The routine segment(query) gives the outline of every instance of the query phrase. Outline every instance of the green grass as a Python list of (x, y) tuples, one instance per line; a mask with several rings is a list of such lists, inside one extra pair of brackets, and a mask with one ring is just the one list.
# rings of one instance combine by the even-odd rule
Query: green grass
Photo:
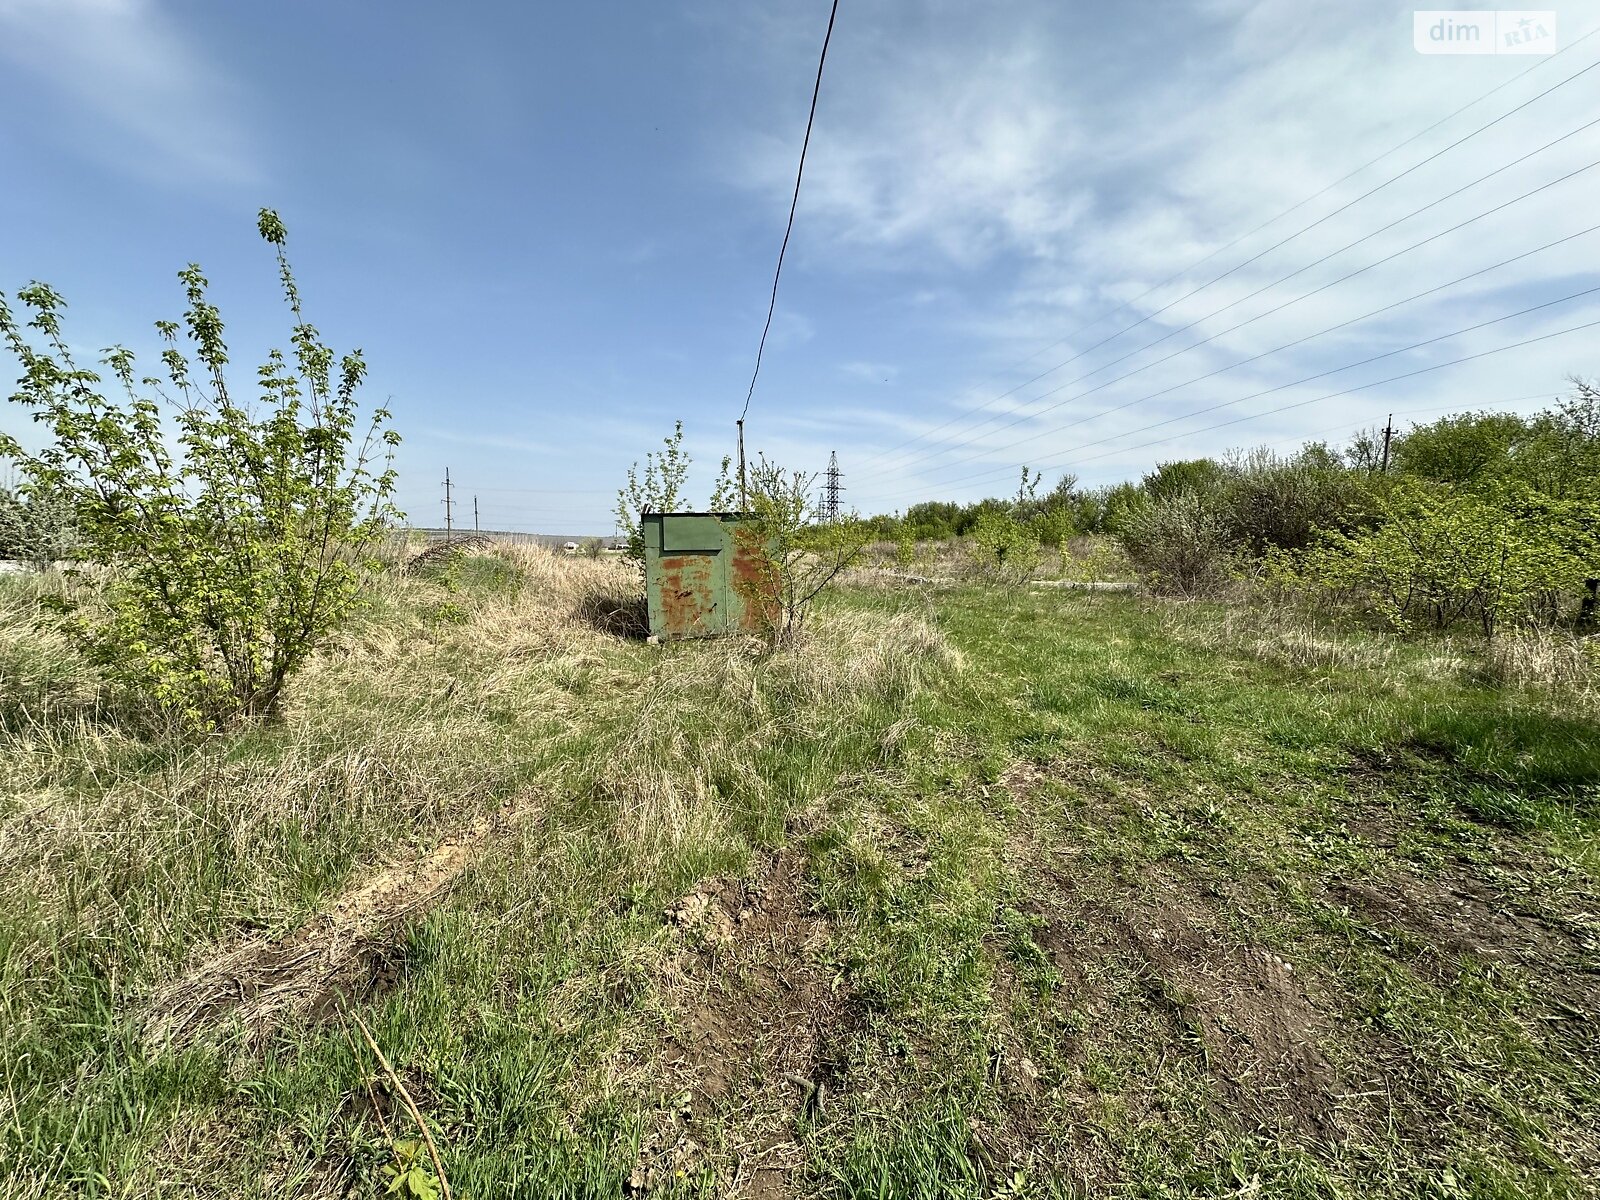
[(616, 565), (518, 553), (388, 589), (370, 620), (301, 680), (289, 726), (192, 744), (137, 731), (95, 692), (64, 645), (33, 635), (28, 597), (13, 592), (0, 621), (0, 1006), (0, 1195), (377, 1195), (410, 1120), (346, 1018), (306, 1015), (244, 1040), (222, 1023), (182, 1050), (141, 1043), (144, 1009), (195, 961), (246, 936), (283, 936), (384, 864), (407, 861), (509, 800), (523, 817), (495, 830), (442, 899), (395, 934), (370, 985), (348, 994), (428, 1120), (456, 1195), (1213, 1196), (1584, 1196), (1599, 1166), (1595, 898), (1600, 856), (1600, 726), (1582, 698), (1489, 685), (1475, 649), (1113, 594), (847, 591), (832, 599), (803, 650), (771, 659), (740, 643), (649, 646), (611, 636), (574, 616), (627, 589)]

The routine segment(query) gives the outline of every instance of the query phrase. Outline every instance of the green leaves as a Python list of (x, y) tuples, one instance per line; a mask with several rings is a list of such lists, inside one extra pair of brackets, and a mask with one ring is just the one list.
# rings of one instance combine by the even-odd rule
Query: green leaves
[(747, 584), (747, 600), (763, 607), (770, 613), (769, 635), (774, 646), (794, 641), (801, 633), (813, 602), (836, 577), (860, 555), (871, 536), (871, 527), (854, 516), (826, 522), (811, 500), (815, 477), (799, 471), (787, 471), (761, 454), (748, 470), (748, 505), (755, 517), (756, 538), (765, 548), (767, 566), (760, 579)]
[(999, 576), (1011, 579), (1026, 579), (1038, 564), (1040, 553), (1040, 539), (1030, 526), (1018, 521), (1011, 513), (991, 509), (981, 514), (972, 530), (972, 537), (978, 551), (982, 565)]
[(273, 209), (261, 208), (258, 214), (258, 231), (263, 240), (274, 246), (283, 247), (287, 240), (286, 230), (279, 216)]
[[(25, 372), (12, 399), (48, 429), (53, 439), (36, 456), (17, 455), (30, 492), (57, 497), (73, 511), (78, 553), (111, 569), (93, 604), (75, 614), (71, 630), (108, 675), (194, 723), (213, 724), (275, 716), (286, 680), (358, 604), (362, 551), (396, 515), (389, 502), (395, 478), (389, 456), (398, 439), (383, 408), (368, 417), (362, 437), (356, 395), (367, 369), (358, 351), (342, 357), (338, 389), (328, 387), (335, 356), (301, 315), (281, 221), (263, 209), (261, 235), (276, 248), (280, 277), (292, 314), (293, 362), (275, 349), (256, 373), (257, 402), (241, 405), (231, 397), (224, 322), (207, 297), (208, 280), (194, 263), (179, 272), (188, 305), (180, 321), (157, 321), (167, 385), (136, 377), (133, 353), (114, 345), (100, 359), (126, 394), (120, 402), (101, 394), (97, 373), (78, 366), (60, 334), (61, 297), (37, 282), (17, 293), (33, 317), (20, 326), (0, 296), (0, 332)], [(183, 334), (204, 370), (196, 374), (178, 342)], [(45, 346), (31, 344), (27, 329), (44, 332)]]
[[(663, 441), (663, 450), (647, 453), (642, 477), (636, 462), (629, 469), (625, 486), (619, 489), (615, 511), (619, 530), (626, 542), (628, 558), (642, 564), (644, 547), (640, 527), (640, 516), (646, 512), (677, 512), (684, 503), (687, 475), (692, 460), (682, 448), (683, 423), (676, 421), (673, 433)], [(724, 458), (723, 473), (713, 499), (713, 508), (717, 508), (717, 499), (727, 491), (726, 476), (728, 460)]]
[(425, 1166), (425, 1153), (421, 1143), (414, 1140), (403, 1140), (394, 1145), (396, 1160), (382, 1169), (387, 1182), (386, 1193), (413, 1200), (438, 1200), (440, 1193), (437, 1181)]
[(1310, 588), (1360, 603), (1401, 629), (1423, 620), (1441, 628), (1463, 619), (1476, 621), (1488, 637), (1507, 620), (1549, 623), (1561, 618), (1564, 603), (1600, 561), (1600, 506), (1593, 500), (1555, 500), (1523, 485), (1506, 484), (1482, 493), (1405, 479), (1380, 502), (1380, 523), (1373, 529), (1352, 534), (1330, 533), (1303, 555), (1277, 555), (1269, 563), (1268, 578), (1283, 588)]

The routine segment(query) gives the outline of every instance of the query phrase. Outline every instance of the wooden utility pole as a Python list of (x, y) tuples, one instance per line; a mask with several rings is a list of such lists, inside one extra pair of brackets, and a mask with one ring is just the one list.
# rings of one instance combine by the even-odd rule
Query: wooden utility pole
[(1392, 414), (1389, 414), (1384, 431), (1381, 472), (1386, 474), (1388, 469), (1392, 434)]
[(737, 422), (740, 501), (740, 511), (748, 511), (746, 472), (746, 464), (744, 444), (744, 421), (741, 417)]
[(444, 498), (446, 541), (450, 541), (453, 527), (452, 518), (452, 509), (451, 482), (449, 470), (447, 466), (444, 481)]

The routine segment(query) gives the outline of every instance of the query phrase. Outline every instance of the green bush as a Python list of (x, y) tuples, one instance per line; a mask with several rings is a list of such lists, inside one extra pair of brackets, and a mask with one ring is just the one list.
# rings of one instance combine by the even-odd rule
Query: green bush
[[(642, 476), (637, 461), (628, 470), (625, 486), (619, 489), (614, 512), (627, 558), (642, 567), (645, 559), (641, 517), (646, 513), (671, 513), (681, 511), (688, 502), (686, 487), (692, 459), (683, 448), (683, 422), (677, 420), (672, 434), (663, 440), (663, 450), (646, 453)], [(741, 498), (730, 475), (731, 457), (725, 456), (722, 460), (707, 511), (720, 512), (733, 510)], [(599, 554), (597, 541), (594, 556)]]
[(748, 505), (755, 518), (754, 528), (735, 535), (749, 539), (765, 552), (757, 555), (764, 565), (758, 580), (744, 585), (746, 603), (766, 610), (768, 641), (774, 648), (798, 641), (815, 600), (861, 555), (873, 535), (871, 527), (851, 514), (827, 520), (814, 500), (815, 475), (785, 469), (762, 454), (748, 471)]
[(1593, 501), (1556, 501), (1524, 487), (1508, 487), (1490, 495), (1406, 479), (1380, 500), (1377, 526), (1355, 533), (1326, 532), (1319, 544), (1301, 553), (1276, 553), (1269, 562), (1268, 576), (1279, 588), (1325, 594), (1376, 613), (1400, 629), (1424, 622), (1442, 628), (1463, 620), (1475, 621), (1487, 638), (1507, 622), (1551, 624), (1563, 617), (1565, 608), (1600, 560), (1600, 505)]
[(1309, 447), (1293, 457), (1280, 457), (1264, 449), (1253, 452), (1233, 464), (1227, 477), (1213, 494), (1228, 525), (1230, 539), (1258, 560), (1272, 548), (1301, 549), (1312, 545), (1321, 530), (1348, 531), (1370, 523), (1373, 500), (1368, 478), (1343, 466), (1334, 456), (1320, 447)]
[(1177, 490), (1164, 499), (1149, 499), (1125, 509), (1116, 536), (1131, 562), (1155, 591), (1193, 597), (1214, 594), (1230, 581), (1237, 570), (1239, 555), (1227, 518), (1214, 496), (1207, 497), (1194, 490)]
[(1028, 578), (1039, 564), (1041, 543), (1033, 530), (1006, 511), (991, 510), (980, 514), (971, 534), (977, 558), (982, 568), (1004, 578)]
[(1217, 493), (1228, 478), (1228, 470), (1214, 459), (1202, 458), (1193, 460), (1177, 461), (1158, 464), (1157, 470), (1144, 476), (1142, 486), (1144, 493), (1153, 500), (1171, 500), (1183, 494), (1207, 496)]
[[(111, 568), (94, 604), (78, 611), (68, 627), (105, 673), (187, 720), (212, 724), (277, 715), (285, 681), (356, 606), (363, 555), (388, 527), (394, 473), (378, 463), (399, 440), (379, 408), (360, 433), (356, 395), (367, 369), (358, 351), (337, 359), (302, 314), (299, 292), (284, 252), (286, 233), (275, 213), (262, 209), (258, 230), (275, 251), (284, 295), (292, 316), (290, 357), (274, 349), (256, 375), (258, 397), (236, 401), (225, 374), (229, 359), (220, 314), (207, 298), (207, 280), (195, 264), (179, 272), (189, 304), (181, 322), (160, 321), (165, 382), (139, 377), (131, 351), (114, 346), (101, 357), (123, 399), (102, 394), (100, 375), (77, 364), (61, 328), (62, 298), (37, 282), (19, 291), (18, 298), (33, 315), (21, 324), (0, 295), (0, 334), (24, 371), (12, 401), (30, 412), (54, 438), (37, 456), (26, 456), (16, 442), (0, 437), (0, 452), (16, 458), (30, 487), (69, 503), (76, 517), (78, 550), (85, 559)], [(196, 364), (179, 348), (180, 331), (195, 345)]]

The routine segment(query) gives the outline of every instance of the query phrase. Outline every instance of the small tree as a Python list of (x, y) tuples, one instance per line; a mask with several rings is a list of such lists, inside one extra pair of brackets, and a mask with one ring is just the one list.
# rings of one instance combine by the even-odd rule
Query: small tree
[(773, 646), (789, 645), (800, 636), (814, 601), (861, 554), (873, 534), (869, 526), (853, 515), (826, 522), (812, 500), (814, 475), (786, 470), (761, 455), (748, 471), (749, 507), (756, 519), (746, 534), (762, 543), (767, 565), (755, 587), (761, 594), (748, 598), (760, 602), (775, 596), (777, 604), (768, 630)]
[(1004, 579), (1017, 580), (1029, 578), (1039, 562), (1040, 544), (1037, 534), (1008, 511), (988, 510), (979, 516), (971, 534), (980, 565), (987, 570)]
[(76, 516), (71, 498), (51, 491), (27, 485), (17, 491), (0, 486), (0, 559), (24, 561), (43, 571), (55, 562), (70, 558), (74, 552)]
[[(687, 478), (693, 460), (682, 447), (684, 423), (676, 421), (673, 433), (663, 440), (663, 450), (646, 453), (642, 475), (638, 461), (630, 466), (625, 486), (619, 489), (614, 511), (627, 558), (642, 566), (644, 557), (641, 517), (645, 512), (668, 513), (680, 511), (687, 500)], [(739, 497), (731, 473), (732, 457), (723, 456), (710, 499), (709, 510), (715, 512), (731, 511)]]
[[(396, 515), (388, 502), (395, 481), (388, 455), (399, 440), (384, 409), (375, 410), (360, 434), (356, 393), (368, 369), (358, 350), (337, 359), (305, 317), (285, 252), (286, 232), (276, 213), (262, 209), (257, 227), (276, 255), (283, 294), (292, 316), (290, 356), (274, 349), (257, 373), (258, 405), (237, 401), (224, 373), (229, 361), (220, 314), (207, 298), (207, 281), (196, 264), (179, 272), (189, 304), (180, 322), (158, 321), (165, 378), (138, 377), (132, 352), (115, 346), (101, 357), (122, 398), (104, 395), (100, 375), (77, 364), (61, 330), (62, 297), (39, 282), (16, 293), (33, 316), (20, 324), (0, 295), (0, 334), (24, 368), (19, 390), (11, 398), (48, 429), (53, 439), (38, 455), (26, 456), (15, 441), (0, 438), (0, 452), (16, 457), (32, 490), (67, 498), (76, 514), (79, 553), (112, 569), (96, 609), (77, 611), (69, 627), (109, 674), (192, 721), (214, 724), (276, 716), (287, 679), (356, 606), (362, 557)], [(181, 332), (194, 344), (195, 363), (178, 347)]]
[(615, 513), (628, 558), (642, 563), (644, 550), (640, 519), (644, 512), (677, 512), (683, 499), (691, 459), (682, 448), (683, 424), (677, 421), (672, 434), (663, 440), (664, 449), (647, 453), (642, 476), (637, 461), (629, 467), (626, 485), (618, 491)]

